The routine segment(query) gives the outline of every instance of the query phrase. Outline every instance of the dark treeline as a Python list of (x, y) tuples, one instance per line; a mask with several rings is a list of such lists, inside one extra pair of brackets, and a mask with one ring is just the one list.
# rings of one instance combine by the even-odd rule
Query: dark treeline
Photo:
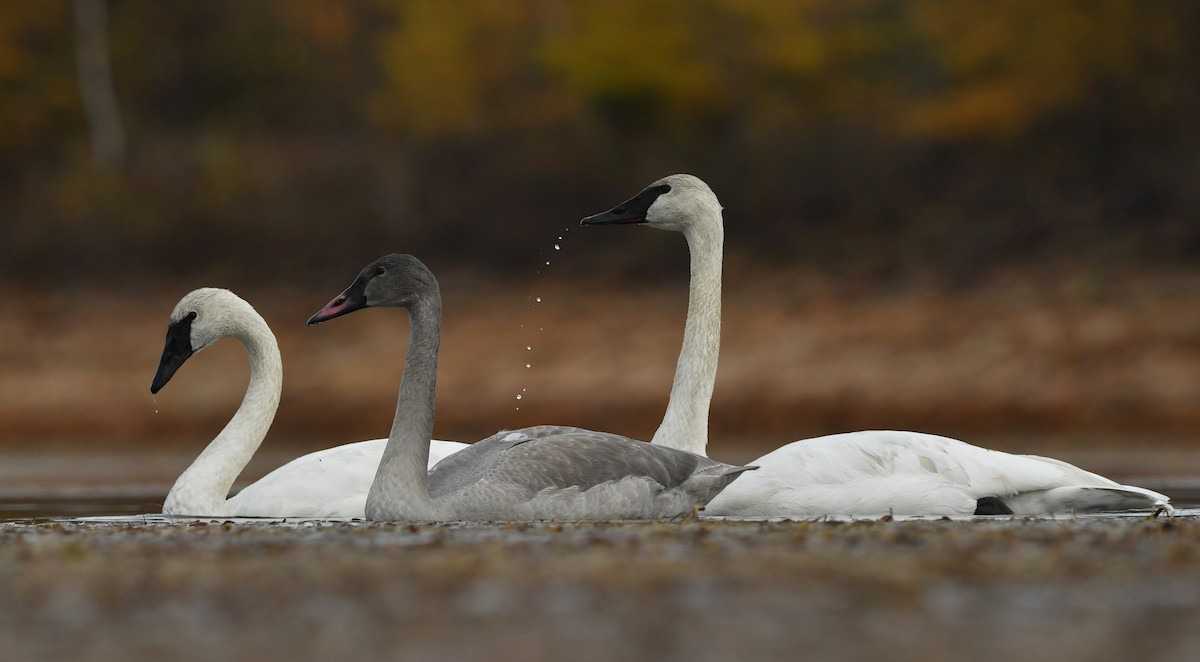
[[(1200, 7), (1189, 0), (1016, 0), (1004, 3), (756, 0), (355, 2), (301, 0), (171, 3), (148, 0), (45, 1), (0, 4), (0, 240), (9, 276), (57, 278), (63, 264), (82, 276), (239, 272), (287, 281), (337, 273), (391, 249), (481, 269), (524, 271), (557, 231), (628, 196), (657, 176), (686, 170), (709, 180), (727, 208), (727, 251), (743, 261), (780, 265), (811, 264), (834, 273), (876, 279), (920, 274), (963, 285), (997, 267), (1052, 263), (1089, 268), (1160, 265), (1195, 268), (1200, 250)], [(643, 271), (662, 261), (659, 241), (598, 243), (578, 258)], [(104, 70), (109, 73), (118, 133), (103, 121)]]

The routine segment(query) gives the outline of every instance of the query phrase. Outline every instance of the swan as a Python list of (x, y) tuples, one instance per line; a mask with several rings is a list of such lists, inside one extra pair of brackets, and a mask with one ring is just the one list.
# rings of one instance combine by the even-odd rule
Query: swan
[[(282, 386), (282, 364), (277, 341), (264, 319), (248, 303), (227, 289), (201, 288), (184, 295), (171, 313), (163, 354), (149, 390), (156, 395), (189, 357), (221, 338), (231, 336), (243, 342), (251, 362), (250, 384), (241, 404), (231, 420), (175, 482), (163, 505), (163, 514), (223, 517), (328, 517), (363, 518), (367, 493), (386, 444), (386, 439), (356, 442), (304, 455), (280, 467), (226, 499), (232, 484), (263, 440), (278, 408)], [(434, 440), (429, 465), (467, 446), (463, 443)]]
[[(1023, 514), (1140, 509), (1171, 509), (1167, 496), (1138, 487), (1123, 485), (1056, 459), (1030, 455), (1016, 455), (977, 447), (954, 439), (918, 432), (874, 430), (824, 436), (789, 443), (751, 462), (760, 469), (741, 478), (710, 502), (704, 514), (749, 517), (808, 517), (831, 516)], [(581, 226), (639, 224), (682, 233), (689, 245), (691, 276), (684, 339), (665, 416), (651, 443), (705, 454), (707, 445), (707, 423), (719, 352), (723, 234), (722, 208), (709, 186), (694, 175), (678, 174), (656, 181), (620, 206), (582, 219)]]
[(366, 518), (373, 520), (404, 521), (491, 521), (649, 519), (670, 518), (693, 513), (750, 467), (729, 466), (701, 455), (631, 440), (617, 435), (557, 426), (540, 426), (518, 430), (504, 430), (453, 455), (427, 473), (426, 468), (434, 419), (436, 378), (442, 310), (438, 283), (426, 266), (412, 255), (390, 254), (366, 266), (349, 287), (309, 319), (310, 326), (368, 307), (401, 307), (409, 313), (410, 337), (392, 430), (366, 501)]

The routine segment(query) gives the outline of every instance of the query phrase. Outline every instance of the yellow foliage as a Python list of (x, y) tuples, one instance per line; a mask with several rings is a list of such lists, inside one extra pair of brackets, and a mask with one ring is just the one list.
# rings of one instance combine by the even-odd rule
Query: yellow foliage
[(1010, 134), (1020, 131), (1045, 114), (1078, 102), (1097, 80), (1128, 75), (1134, 42), (1129, 38), (1136, 4), (1133, 0), (1014, 0), (1000, 4), (927, 1), (913, 4), (912, 20), (943, 80), (932, 93), (918, 97), (899, 117), (901, 127), (926, 136), (953, 136), (976, 134)]
[(707, 110), (724, 102), (728, 81), (712, 56), (721, 46), (708, 42), (713, 32), (697, 19), (705, 17), (689, 0), (665, 0), (657, 2), (617, 3), (592, 0), (573, 4), (573, 14), (567, 24), (549, 34), (542, 50), (544, 61), (570, 87), (588, 96), (617, 98), (646, 95), (662, 99), (678, 113), (685, 115), (693, 110)]
[(438, 135), (479, 130), (487, 126), (492, 115), (515, 100), (524, 55), (528, 52), (523, 37), (531, 19), (529, 8), (523, 4), (492, 0), (464, 0), (460, 2), (443, 2), (436, 0), (416, 0), (389, 7), (396, 22), (396, 28), (382, 40), (381, 50), (384, 72), (384, 84), (372, 107), (372, 116), (380, 125), (409, 130), (418, 135)]
[[(218, 2), (185, 11), (156, 3), (113, 3), (110, 29), (118, 91), (153, 97), (175, 62), (219, 105), (252, 125), (255, 109), (237, 107), (272, 94), (265, 86), (283, 76), (323, 91), (315, 106), (364, 108), (372, 125), (417, 137), (469, 135), (490, 131), (536, 130), (554, 122), (587, 122), (589, 107), (643, 113), (660, 125), (682, 125), (717, 117), (754, 131), (848, 120), (919, 138), (1011, 135), (1060, 110), (1079, 104), (1100, 85), (1118, 82), (1137, 90), (1147, 74), (1137, 61), (1148, 50), (1169, 61), (1171, 52), (1194, 47), (1174, 16), (1180, 3), (1127, 0), (1008, 0), (1004, 2), (845, 0), (380, 0), (352, 3), (329, 0), (289, 0), (268, 3)], [(0, 17), (0, 150), (53, 135), (78, 109), (70, 4), (62, 0), (3, 3)], [(183, 43), (155, 41), (163, 35), (183, 35)], [(287, 40), (258, 37), (283, 32)]]

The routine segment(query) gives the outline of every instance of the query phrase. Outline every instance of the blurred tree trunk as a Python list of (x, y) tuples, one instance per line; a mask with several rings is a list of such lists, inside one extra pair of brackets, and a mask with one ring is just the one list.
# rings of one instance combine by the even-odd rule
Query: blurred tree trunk
[(103, 0), (74, 0), (74, 12), (79, 85), (90, 133), (93, 157), (99, 166), (106, 169), (118, 169), (123, 166), (125, 158), (125, 141), (118, 102), (113, 85), (107, 37), (106, 7)]

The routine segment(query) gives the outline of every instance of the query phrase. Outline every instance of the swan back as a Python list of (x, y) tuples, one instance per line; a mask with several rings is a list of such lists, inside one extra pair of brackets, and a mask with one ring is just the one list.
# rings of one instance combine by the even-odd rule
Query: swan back
[(514, 431), (503, 431), (479, 442), (435, 468), (428, 476), (431, 496), (452, 506), (458, 514), (469, 513), (494, 519), (650, 519), (676, 516), (709, 501), (748, 467), (731, 466), (694, 454), (648, 444), (618, 435), (568, 427), (542, 426)]
[(837, 434), (789, 443), (753, 462), (762, 468), (715, 498), (708, 509), (711, 514), (749, 517), (849, 515), (973, 515), (982, 499), (996, 499), (1011, 512), (1019, 515), (1077, 511), (1169, 508), (1169, 498), (1155, 492), (1119, 483), (1058, 460), (1030, 455), (1016, 455), (974, 446), (955, 439), (915, 432), (879, 430)]

